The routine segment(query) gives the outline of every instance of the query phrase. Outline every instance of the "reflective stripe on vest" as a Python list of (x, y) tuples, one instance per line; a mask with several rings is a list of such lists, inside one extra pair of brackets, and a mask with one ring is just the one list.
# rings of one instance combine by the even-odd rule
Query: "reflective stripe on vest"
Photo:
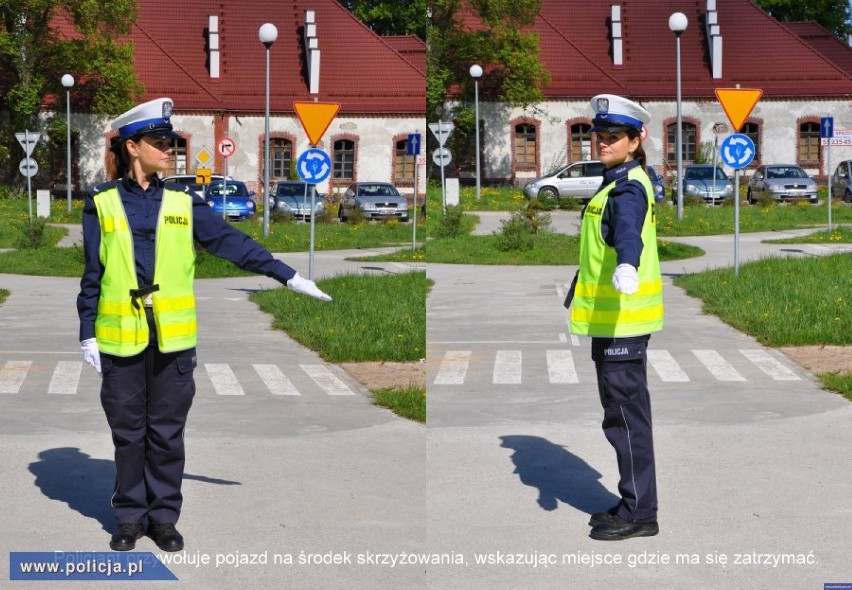
[[(193, 289), (195, 257), (192, 229), (192, 199), (189, 194), (164, 189), (156, 231), (154, 283), (161, 288), (152, 295), (153, 310), (158, 336), (158, 349), (163, 352), (173, 352), (194, 347), (197, 341), (197, 327)], [(118, 356), (130, 356), (140, 353), (149, 344), (149, 329), (144, 308), (133, 306), (129, 291), (138, 288), (133, 242), (125, 211), (116, 187), (94, 195), (101, 231), (100, 259), (104, 269), (95, 328), (99, 349), (104, 352)]]
[(612, 279), (617, 263), (617, 252), (603, 241), (601, 231), (602, 215), (615, 182), (609, 184), (594, 196), (586, 208), (581, 227), (580, 261), (581, 265), (572, 303), (570, 329), (573, 334), (604, 337), (622, 337), (642, 335), (662, 330), (663, 324), (663, 309), (662, 286), (656, 239), (656, 218), (654, 208), (653, 191), (649, 178), (640, 165), (628, 171), (628, 179), (639, 181), (645, 190), (649, 205), (643, 224), (641, 237), (644, 245), (638, 270), (639, 286), (635, 294), (627, 296), (620, 293), (612, 286)]

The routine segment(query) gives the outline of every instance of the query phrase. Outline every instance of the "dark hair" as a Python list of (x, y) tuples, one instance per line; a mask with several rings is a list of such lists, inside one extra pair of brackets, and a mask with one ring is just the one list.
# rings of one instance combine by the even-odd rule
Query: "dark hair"
[(642, 144), (640, 131), (633, 128), (628, 128), (626, 132), (630, 140), (638, 138), (640, 140), (639, 145), (633, 154), (633, 159), (641, 161), (641, 166), (643, 170), (647, 168), (647, 157)]
[(131, 140), (138, 143), (142, 136), (140, 135), (135, 135), (129, 138), (122, 139), (118, 136), (112, 138), (106, 165), (108, 175), (111, 180), (115, 180), (124, 177), (130, 169), (131, 160), (126, 146), (126, 142)]

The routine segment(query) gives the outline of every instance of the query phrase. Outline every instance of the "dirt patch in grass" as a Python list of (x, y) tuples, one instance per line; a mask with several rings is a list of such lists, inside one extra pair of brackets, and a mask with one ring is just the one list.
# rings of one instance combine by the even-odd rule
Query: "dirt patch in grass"
[(838, 346), (827, 345), (821, 346), (783, 347), (779, 349), (786, 355), (813, 373), (828, 373), (833, 372), (852, 373), (852, 346)]
[(426, 376), (426, 364), (422, 362), (361, 362), (359, 363), (341, 363), (340, 366), (369, 389), (396, 388), (403, 388), (413, 385), (425, 388)]

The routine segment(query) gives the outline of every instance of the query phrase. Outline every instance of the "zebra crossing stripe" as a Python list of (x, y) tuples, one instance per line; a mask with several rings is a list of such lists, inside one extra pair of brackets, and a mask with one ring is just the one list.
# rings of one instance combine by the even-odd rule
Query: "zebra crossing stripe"
[(522, 352), (518, 350), (497, 350), (493, 371), (493, 384), (520, 384), (522, 375)]
[(546, 353), (549, 381), (552, 384), (562, 384), (579, 383), (579, 380), (570, 350), (547, 350)]
[(692, 352), (696, 357), (718, 381), (745, 381), (746, 379), (729, 363), (715, 350), (693, 350)]
[(768, 351), (761, 349), (740, 349), (741, 353), (772, 379), (778, 381), (792, 381), (801, 380), (801, 378), (770, 355)]
[(438, 385), (448, 385), (463, 384), (468, 366), (470, 362), (471, 351), (447, 351), (441, 363), (437, 374), (435, 378), (434, 383)]
[(299, 366), (329, 395), (355, 395), (353, 391), (324, 365), (303, 365)]
[(0, 393), (13, 394), (18, 393), (32, 363), (32, 361), (27, 361), (15, 360), (13, 361), (7, 361), (0, 371)]
[(205, 368), (217, 395), (234, 395), (239, 396), (246, 394), (228, 364), (205, 364)]
[(59, 361), (54, 370), (48, 389), (48, 394), (76, 394), (81, 373), (83, 363), (75, 361)]
[(254, 364), (253, 367), (258, 375), (273, 395), (282, 395), (297, 396), (301, 395), (292, 383), (276, 365), (266, 364)]
[(689, 382), (690, 379), (667, 350), (649, 349), (647, 352), (648, 356), (648, 360), (661, 380), (664, 382)]

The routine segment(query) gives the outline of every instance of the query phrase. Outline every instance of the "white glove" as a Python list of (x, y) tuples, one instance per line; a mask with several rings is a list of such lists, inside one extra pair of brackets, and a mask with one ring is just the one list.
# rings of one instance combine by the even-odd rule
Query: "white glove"
[(305, 294), (314, 297), (323, 301), (332, 301), (331, 297), (319, 289), (313, 281), (304, 278), (297, 273), (292, 278), (287, 281), (286, 286), (294, 292)]
[(90, 365), (99, 373), (101, 373), (101, 362), (100, 355), (97, 344), (96, 337), (81, 341), (81, 345), (84, 361)]
[(631, 295), (637, 292), (639, 284), (637, 269), (629, 264), (624, 263), (617, 266), (614, 273), (612, 281), (614, 288), (624, 295)]

